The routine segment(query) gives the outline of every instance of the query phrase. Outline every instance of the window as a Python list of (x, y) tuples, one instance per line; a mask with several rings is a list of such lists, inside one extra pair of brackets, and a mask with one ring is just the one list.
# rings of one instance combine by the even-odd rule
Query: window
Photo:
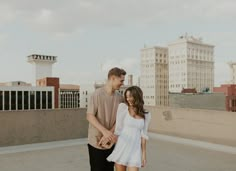
[(11, 105), (11, 110), (16, 110), (16, 91), (11, 91), (11, 103), (10, 101)]
[(47, 97), (46, 96), (46, 91), (43, 91), (42, 94), (42, 109), (46, 109), (47, 98), (46, 100)]
[(24, 109), (27, 109), (25, 110), (29, 109), (29, 102), (28, 104), (29, 100), (29, 96), (27, 95), (29, 95), (28, 91), (24, 91)]
[(30, 109), (35, 109), (35, 105), (34, 107), (35, 101), (35, 91), (31, 91), (30, 94)]
[(5, 91), (4, 104), (4, 108), (5, 110), (9, 110), (9, 91)]
[(3, 91), (0, 91), (0, 110), (3, 110)]
[(48, 102), (48, 109), (52, 109), (52, 92), (50, 90), (48, 93), (48, 100), (47, 98)]
[(41, 103), (40, 91), (37, 91), (36, 94), (36, 109), (40, 109)]
[(22, 91), (18, 91), (17, 94), (17, 98), (18, 110), (22, 110), (22, 99), (23, 95), (22, 97)]

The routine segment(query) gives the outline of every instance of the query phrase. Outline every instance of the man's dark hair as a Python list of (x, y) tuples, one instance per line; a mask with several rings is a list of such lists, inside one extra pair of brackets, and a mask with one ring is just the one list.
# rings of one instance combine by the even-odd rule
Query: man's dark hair
[(125, 76), (126, 75), (126, 71), (123, 69), (117, 67), (113, 67), (115, 68), (110, 69), (108, 73), (108, 80), (111, 76), (115, 75), (113, 76), (121, 77), (123, 74)]

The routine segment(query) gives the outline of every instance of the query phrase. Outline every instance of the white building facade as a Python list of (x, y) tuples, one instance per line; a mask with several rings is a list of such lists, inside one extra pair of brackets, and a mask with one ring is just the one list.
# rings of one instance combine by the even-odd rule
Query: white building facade
[(229, 64), (231, 75), (230, 84), (236, 84), (236, 62), (231, 62), (227, 63)]
[(79, 108), (80, 106), (80, 92), (79, 88), (75, 89), (71, 88), (70, 89), (68, 88), (60, 88), (59, 91), (59, 108)]
[(87, 108), (89, 100), (90, 97), (93, 92), (94, 92), (95, 88), (93, 84), (84, 84), (80, 85), (80, 108)]
[(214, 80), (214, 46), (212, 45), (206, 44), (202, 42), (201, 38), (198, 39), (191, 36), (184, 35), (186, 36), (181, 36), (178, 40), (173, 42), (168, 45), (169, 61), (169, 92), (175, 92), (179, 93), (184, 88), (196, 88), (197, 92), (201, 92), (207, 89), (211, 92), (213, 92)]
[(156, 105), (163, 106), (168, 106), (168, 49), (164, 47), (153, 47), (149, 48), (145, 48), (141, 49), (141, 67), (140, 86), (143, 91), (143, 93), (145, 105), (156, 106)]

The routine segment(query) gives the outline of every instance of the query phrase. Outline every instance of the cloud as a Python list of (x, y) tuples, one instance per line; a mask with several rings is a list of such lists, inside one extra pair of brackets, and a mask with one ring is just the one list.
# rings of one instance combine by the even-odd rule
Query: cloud
[[(0, 45), (4, 44), (7, 40), (8, 39), (8, 35), (3, 33), (0, 33)], [(1, 48), (1, 47), (0, 46), (0, 48)]]
[(118, 59), (120, 58), (114, 58), (106, 59), (101, 65), (102, 71), (105, 73), (107, 73), (110, 69), (114, 67), (118, 67), (122, 68), (126, 70), (128, 74), (133, 72), (137, 73), (137, 69), (138, 71), (140, 67), (139, 64), (140, 60), (139, 58), (135, 58), (129, 57), (131, 58), (124, 58)]
[[(222, 32), (216, 31), (212, 31), (210, 32), (204, 32), (198, 33), (203, 37), (204, 37), (203, 41), (206, 43), (211, 43), (209, 44), (215, 45), (215, 60), (221, 62), (223, 62), (224, 60), (225, 63), (230, 61), (231, 60), (235, 61), (235, 56), (236, 56), (235, 52), (236, 46), (236, 32), (230, 31), (220, 31)], [(224, 49), (223, 51), (221, 50)]]
[(56, 75), (58, 75), (60, 79), (60, 83), (63, 84), (92, 84), (94, 83), (94, 80), (89, 78), (93, 78), (94, 77), (94, 73), (91, 71), (78, 71), (80, 72), (73, 71), (69, 71), (67, 70), (66, 72), (62, 72), (58, 71), (60, 72)]
[(152, 24), (162, 25), (161, 24), (170, 22), (171, 23), (181, 21), (207, 20), (212, 21), (212, 20), (217, 21), (220, 19), (234, 19), (236, 16), (236, 2), (232, 0), (219, 1), (211, 0), (198, 0), (200, 1), (190, 0), (143, 0), (138, 1), (132, 0), (85, 0), (70, 0), (70, 2), (61, 0), (58, 1), (54, 0), (40, 0), (42, 1), (28, 0), (9, 0), (5, 2), (0, 2), (0, 17), (1, 21), (15, 21), (22, 22), (36, 30), (42, 31), (59, 32), (72, 32), (89, 27), (97, 26), (104, 27), (120, 27), (128, 25), (140, 25), (140, 26)]
[(16, 14), (13, 9), (9, 8), (9, 6), (5, 5), (1, 5), (1, 2), (0, 4), (0, 27), (4, 26), (4, 25), (9, 23), (15, 19), (16, 19)]
[[(115, 32), (112, 28), (122, 28), (123, 30), (135, 30), (133, 32), (137, 38), (136, 42), (143, 42), (145, 38), (150, 41), (155, 38), (159, 41), (164, 41), (167, 45), (166, 37), (177, 32), (187, 31), (191, 29), (198, 31), (204, 42), (216, 45), (215, 50), (215, 58), (218, 62), (215, 66), (215, 78), (221, 82), (227, 81), (227, 77), (223, 74), (227, 74), (228, 67), (226, 63), (231, 60), (235, 60), (236, 39), (236, 35), (235, 31), (236, 25), (234, 21), (236, 17), (236, 0), (226, 0), (222, 1), (218, 0), (148, 0), (85, 0), (72, 0), (68, 1), (62, 0), (12, 0), (4, 1), (0, 0), (0, 27), (2, 32), (0, 35), (0, 45), (4, 42), (8, 41), (8, 36), (14, 41), (9, 43), (9, 49), (15, 48), (16, 53), (12, 56), (18, 56), (21, 48), (27, 54), (29, 49), (42, 49), (47, 46), (50, 50), (54, 47), (52, 45), (57, 46), (61, 41), (54, 41), (63, 39), (65, 44), (71, 48), (56, 49), (57, 53), (64, 50), (67, 55), (75, 53), (79, 56), (83, 56), (87, 60), (89, 56), (87, 52), (92, 49), (73, 49), (76, 41), (78, 46), (82, 45), (86, 41), (91, 42), (92, 40), (88, 40), (89, 36), (94, 37), (99, 32), (101, 27), (104, 31), (111, 30)], [(101, 61), (100, 70), (101, 79), (106, 75), (108, 70), (115, 66), (124, 68), (128, 73), (135, 74), (139, 72), (140, 65), (139, 62), (140, 59), (138, 55), (134, 58), (130, 57), (125, 58), (120, 54), (116, 54), (123, 57), (118, 59), (114, 57), (107, 59)], [(92, 71), (97, 69), (92, 68), (90, 72), (81, 72), (79, 75), (77, 72), (61, 73), (61, 78), (65, 78), (65, 82), (78, 78), (85, 81), (87, 76), (92, 78), (95, 74)], [(20, 46), (13, 46), (18, 43), (15, 39), (18, 33), (27, 39), (22, 40)], [(44, 37), (39, 34), (34, 34), (34, 32), (44, 32), (49, 33)], [(78, 40), (81, 34), (87, 34), (84, 39)], [(145, 28), (139, 32), (135, 32), (140, 26)], [(141, 39), (139, 34), (142, 34), (146, 37)], [(46, 45), (39, 42), (49, 42)], [(85, 51), (86, 53), (82, 54), (78, 51)], [(88, 30), (93, 29), (91, 35)], [(151, 28), (157, 32), (150, 32)], [(106, 34), (104, 34), (104, 39), (107, 39)], [(96, 57), (97, 53), (90, 56)], [(117, 42), (120, 44), (127, 42)], [(129, 51), (133, 51), (131, 46)], [(128, 39), (130, 34), (127, 32)], [(1, 49), (6, 48), (2, 45)], [(40, 36), (43, 41), (38, 38)], [(66, 41), (65, 37), (69, 37)], [(107, 43), (103, 46), (107, 47)], [(231, 23), (230, 28), (228, 23)], [(68, 39), (73, 37), (75, 39)], [(95, 43), (100, 42), (96, 40)], [(54, 35), (49, 38), (48, 36)]]
[(53, 12), (51, 10), (47, 9), (41, 9), (39, 12), (38, 17), (37, 15), (36, 22), (37, 22), (41, 24), (50, 24), (48, 23), (52, 22), (52, 18)]
[(135, 75), (139, 69), (139, 58), (119, 58), (118, 59), (114, 57), (112, 58), (101, 58), (98, 60), (96, 60), (92, 58), (88, 60), (89, 59), (84, 58), (80, 59), (77, 61), (74, 59), (62, 56), (59, 56), (58, 63), (54, 66), (53, 67), (53, 76), (59, 77), (61, 81), (61, 83), (80, 84), (92, 84), (96, 81), (97, 82), (103, 81), (107, 79), (107, 74), (110, 69), (114, 67), (119, 67), (124, 68), (127, 72), (127, 74), (131, 74)]
[(230, 31), (212, 31), (210, 32), (203, 32), (199, 33), (204, 37), (205, 37), (205, 39), (209, 40), (213, 43), (218, 45), (219, 46), (224, 46), (226, 47), (234, 45), (235, 47), (236, 37), (236, 32)]
[[(217, 2), (213, 0), (212, 1), (208, 1), (207, 0), (208, 4), (209, 7), (207, 12), (206, 10), (206, 16), (209, 17), (215, 17), (213, 18), (218, 19), (226, 16), (231, 19), (235, 18), (236, 14), (235, 7), (236, 9), (236, 1), (233, 0), (219, 1), (216, 3)], [(227, 19), (226, 17), (225, 19)]]

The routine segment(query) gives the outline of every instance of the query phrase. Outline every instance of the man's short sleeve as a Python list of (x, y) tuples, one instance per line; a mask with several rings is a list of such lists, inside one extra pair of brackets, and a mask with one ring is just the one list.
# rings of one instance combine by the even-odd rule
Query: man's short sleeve
[(96, 93), (94, 91), (90, 97), (88, 102), (87, 113), (90, 114), (96, 115), (98, 110), (98, 98)]

